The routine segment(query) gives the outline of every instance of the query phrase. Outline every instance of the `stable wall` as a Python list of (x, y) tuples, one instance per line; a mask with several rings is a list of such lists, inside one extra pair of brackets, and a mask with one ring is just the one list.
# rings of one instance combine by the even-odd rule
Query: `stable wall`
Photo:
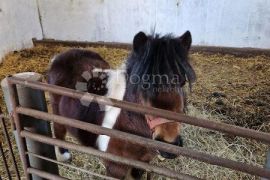
[(215, 46), (239, 47), (270, 48), (270, 0), (123, 0), (43, 0), (39, 0), (43, 27), (45, 38), (51, 38), (61, 40), (90, 41), (122, 42), (127, 43), (131, 42), (135, 33), (142, 30), (148, 32), (155, 27), (155, 32), (167, 33), (172, 32), (179, 35), (186, 30), (191, 30), (193, 37), (193, 41), (195, 45)]
[(39, 23), (39, 19), (36, 1), (34, 0), (0, 0), (0, 63), (2, 57), (7, 53), (14, 50), (18, 50), (23, 48), (32, 47), (32, 37), (42, 38), (41, 28)]
[(270, 49), (270, 0), (123, 0), (17, 0), (0, 0), (0, 59), (8, 52), (14, 50), (32, 46), (32, 37), (39, 39), (44, 38), (62, 40), (119, 42), (128, 43), (132, 42), (133, 36), (139, 31), (151, 32), (153, 29), (162, 34), (171, 32), (177, 35), (181, 34), (187, 30), (191, 30), (193, 37), (193, 45), (236, 47), (244, 47), (263, 48)]

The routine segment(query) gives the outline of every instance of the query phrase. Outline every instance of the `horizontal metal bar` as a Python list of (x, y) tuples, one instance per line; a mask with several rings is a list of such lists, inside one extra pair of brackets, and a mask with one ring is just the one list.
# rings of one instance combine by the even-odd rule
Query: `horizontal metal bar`
[(21, 132), (21, 136), (27, 138), (44, 143), (61, 147), (93, 155), (102, 158), (119, 163), (124, 164), (142, 169), (144, 169), (149, 172), (153, 172), (159, 174), (173, 178), (189, 180), (198, 179), (198, 178), (188, 175), (175, 172), (166, 168), (157, 167), (157, 166), (150, 165), (146, 163), (132, 159), (130, 159), (123, 157), (100, 151), (90, 147), (87, 147), (64, 141), (48, 137), (34, 133), (30, 132), (24, 130), (24, 131)]
[(67, 178), (64, 178), (60, 176), (45, 172), (46, 171), (42, 171), (34, 168), (27, 168), (27, 173), (36, 175), (43, 178), (51, 180), (67, 180)]
[(116, 100), (93, 94), (83, 92), (79, 92), (75, 90), (62, 87), (34, 81), (27, 81), (23, 79), (15, 77), (9, 77), (7, 80), (11, 83), (23, 85), (36, 89), (39, 89), (44, 91), (48, 91), (56, 94), (70, 97), (79, 99), (83, 98), (83, 100), (91, 102), (95, 101), (103, 105), (108, 105), (121, 108), (127, 110), (144, 114), (149, 114), (165, 118), (176, 121), (193, 125), (218, 131), (229, 134), (248, 138), (258, 140), (264, 143), (270, 144), (270, 134), (254, 130), (222, 123), (203, 119), (191, 117), (186, 115), (165, 110), (149, 107), (144, 106), (129, 102)]
[(111, 177), (95, 173), (88, 170), (87, 170), (74, 166), (73, 165), (61, 162), (45, 157), (31, 152), (26, 152), (26, 154), (27, 154), (34, 157), (48, 161), (62, 166), (74, 169), (90, 175), (102, 178), (108, 180), (118, 180), (115, 178)]
[(270, 171), (256, 166), (248, 165), (244, 163), (238, 162), (204, 153), (181, 147), (149, 139), (135, 135), (116, 130), (106, 128), (96, 125), (69, 118), (64, 117), (57, 115), (49, 114), (41, 111), (33, 110), (28, 108), (18, 107), (16, 110), (17, 113), (35, 117), (42, 120), (51, 121), (64, 125), (68, 124), (69, 126), (87, 131), (97, 134), (104, 134), (113, 137), (121, 139), (149, 147), (162, 150), (166, 152), (170, 152), (179, 155), (190, 157), (210, 164), (217, 165), (236, 170), (263, 177), (270, 177)]

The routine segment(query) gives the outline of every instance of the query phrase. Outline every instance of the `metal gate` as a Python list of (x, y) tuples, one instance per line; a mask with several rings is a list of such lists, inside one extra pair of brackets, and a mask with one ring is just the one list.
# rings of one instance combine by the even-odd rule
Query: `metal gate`
[[(20, 115), (31, 116), (49, 122), (55, 122), (61, 124), (68, 124), (73, 127), (97, 134), (102, 134), (128, 141), (152, 148), (195, 159), (209, 164), (221, 166), (261, 177), (270, 178), (270, 170), (263, 168), (207, 154), (183, 147), (180, 147), (131, 134), (112, 129), (108, 129), (97, 125), (86, 123), (81, 121), (52, 114), (25, 107), (19, 105), (17, 97), (17, 93), (16, 84), (30, 88), (79, 99), (82, 98), (86, 101), (96, 102), (103, 105), (108, 105), (143, 114), (149, 114), (169, 119), (176, 121), (209, 129), (232, 135), (248, 138), (260, 141), (266, 144), (270, 144), (270, 134), (227, 124), (192, 117), (164, 110), (148, 107), (139, 106), (133, 103), (111, 99), (102, 96), (81, 92), (66, 88), (39, 82), (31, 81), (16, 77), (8, 77), (7, 79), (9, 92), (13, 111), (13, 117), (18, 137), (18, 145), (21, 149), (20, 156), (23, 163), (23, 167), (24, 173), (27, 179), (30, 179), (32, 174), (49, 179), (65, 179), (62, 177), (30, 166), (29, 161), (29, 157), (32, 156), (54, 163), (74, 168), (85, 172), (86, 170), (67, 164), (59, 162), (53, 159), (31, 152), (31, 149), (27, 149), (25, 144), (26, 139), (29, 139), (51, 145), (65, 148), (94, 155), (101, 158), (146, 170), (147, 172), (151, 172), (177, 179), (197, 179), (199, 178), (173, 171), (169, 169), (152, 165), (142, 162), (118, 156), (97, 150), (93, 148), (80, 145), (56, 139), (29, 131), (23, 128), (20, 119)], [(92, 174), (104, 178), (111, 178), (102, 175)]]

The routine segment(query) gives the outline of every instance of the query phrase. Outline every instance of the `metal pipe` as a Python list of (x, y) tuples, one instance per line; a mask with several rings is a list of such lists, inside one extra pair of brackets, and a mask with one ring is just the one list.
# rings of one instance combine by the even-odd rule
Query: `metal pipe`
[(8, 166), (7, 162), (3, 149), (1, 141), (0, 142), (0, 156), (2, 156), (4, 167), (6, 171), (8, 179), (11, 180), (12, 180), (10, 172)]
[(160, 149), (161, 150), (179, 155), (185, 156), (214, 165), (217, 165), (236, 170), (263, 177), (270, 177), (270, 170), (264, 169), (256, 166), (248, 165), (244, 163), (238, 162), (223, 158), (192, 150), (187, 148), (180, 147), (162, 142), (156, 141), (146, 138), (131, 134), (116, 130), (106, 128), (96, 125), (69, 118), (63, 117), (58, 115), (50, 114), (34, 110), (27, 108), (18, 107), (16, 110), (17, 113), (24, 114), (29, 116), (33, 116), (39, 119), (42, 119), (48, 121), (52, 121), (57, 123), (66, 125), (67, 124), (70, 126), (97, 134), (103, 134), (128, 141), (156, 149)]
[(85, 101), (92, 102), (94, 101), (100, 104), (104, 105), (108, 105), (121, 108), (127, 110), (144, 114), (149, 114), (188, 124), (189, 124), (225, 133), (229, 133), (229, 134), (243, 137), (257, 140), (270, 145), (270, 134), (268, 133), (261, 132), (254, 130), (222, 123), (193, 117), (161, 109), (143, 106), (142, 105), (138, 106), (137, 104), (124, 101), (121, 101), (104, 97), (99, 95), (91, 94), (83, 92), (79, 92), (75, 90), (62, 87), (39, 82), (31, 81), (27, 81), (21, 78), (13, 77), (9, 77), (8, 79), (11, 83), (24, 85), (33, 88), (51, 92), (56, 94), (70, 97), (79, 99), (83, 99)]
[[(266, 169), (270, 170), (270, 149), (269, 149), (266, 156), (268, 156), (266, 158), (265, 167)], [(261, 180), (270, 180), (267, 178), (261, 178)]]
[[(27, 107), (38, 110), (42, 111), (47, 112), (47, 106), (45, 96), (43, 91), (30, 88), (26, 86), (22, 85), (16, 85), (17, 90), (18, 104), (23, 107)], [(20, 116), (21, 129), (27, 129), (31, 131), (49, 136), (52, 136), (51, 128), (50, 123), (27, 116)], [(26, 148), (38, 154), (42, 154), (52, 158), (56, 158), (55, 153), (54, 147), (49, 145), (43, 144), (26, 139)], [(54, 174), (58, 174), (58, 169), (57, 165), (51, 163), (34, 157), (28, 157), (30, 166), (35, 168), (45, 170)], [(27, 80), (37, 81), (41, 81), (43, 77), (42, 75), (37, 73), (31, 72), (26, 72), (22, 73), (19, 73), (12, 76), (17, 77), (23, 78)], [(16, 109), (10, 108), (10, 102), (9, 98), (5, 98), (8, 109), (10, 113), (12, 111)], [(8, 80), (4, 79), (1, 83), (3, 90), (6, 90), (5, 85)], [(41, 178), (36, 176), (32, 176), (33, 180), (41, 180)], [(10, 93), (8, 90), (6, 94)]]
[(155, 166), (139, 161), (122, 157), (108, 153), (97, 150), (93, 148), (80, 145), (52, 138), (47, 137), (45, 136), (30, 132), (26, 131), (22, 131), (21, 134), (22, 137), (30, 138), (30, 139), (48, 144), (49, 144), (77, 151), (89, 154), (112, 161), (123, 164), (136, 167), (141, 169), (145, 169), (147, 171), (152, 172), (173, 178), (189, 180), (192, 179), (199, 179), (197, 178), (189, 175), (178, 173), (174, 171), (168, 169)]
[[(13, 150), (10, 138), (8, 134), (7, 127), (5, 123), (5, 120), (3, 116), (1, 114), (0, 116), (0, 120), (2, 125), (5, 138), (7, 142), (8, 147), (10, 155), (11, 155), (12, 162), (15, 172), (16, 177), (18, 180), (22, 179), (20, 177), (20, 175), (17, 164)], [(1, 112), (1, 108), (0, 110)]]
[(115, 178), (107, 176), (92, 172), (88, 170), (83, 169), (72, 165), (70, 164), (65, 163), (54, 160), (40, 155), (38, 155), (34, 153), (30, 152), (26, 152), (28, 155), (36, 157), (44, 160), (49, 161), (56, 164), (66, 167), (74, 169), (85, 173), (90, 175), (98, 177), (103, 179), (110, 180), (118, 180)]
[(18, 142), (17, 141), (19, 148), (20, 146), (20, 157), (22, 162), (24, 173), (26, 177), (26, 180), (30, 180), (30, 175), (27, 171), (27, 167), (29, 167), (29, 161), (27, 156), (25, 153), (27, 148), (26, 147), (26, 143), (25, 139), (20, 136), (20, 132), (22, 131), (22, 128), (19, 116), (16, 112), (15, 110), (18, 104), (18, 99), (16, 90), (16, 86), (13, 84), (9, 84), (11, 83), (7, 82), (9, 92), (9, 96), (12, 108), (14, 110), (12, 116), (13, 116), (16, 127), (16, 131)]
[(32, 174), (45, 179), (52, 180), (67, 180), (67, 178), (60, 177), (60, 176), (45, 172), (46, 171), (42, 171), (34, 168), (27, 168), (27, 173)]

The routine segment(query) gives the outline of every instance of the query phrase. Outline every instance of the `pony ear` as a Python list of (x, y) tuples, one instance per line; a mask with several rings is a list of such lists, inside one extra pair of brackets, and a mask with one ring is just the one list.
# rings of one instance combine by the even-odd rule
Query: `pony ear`
[(134, 36), (133, 43), (133, 48), (135, 52), (138, 52), (146, 43), (148, 39), (148, 38), (144, 32), (140, 32), (138, 33)]
[(190, 49), (192, 41), (192, 37), (190, 31), (186, 31), (183, 35), (179, 37), (181, 43), (187, 51)]

